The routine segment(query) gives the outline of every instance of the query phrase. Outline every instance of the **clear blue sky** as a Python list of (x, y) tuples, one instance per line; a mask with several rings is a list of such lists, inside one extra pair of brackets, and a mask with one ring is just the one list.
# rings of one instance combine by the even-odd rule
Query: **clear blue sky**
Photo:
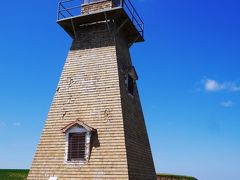
[[(134, 45), (131, 50), (133, 61), (140, 78), (138, 84), (156, 168), (158, 172), (183, 174), (195, 176), (201, 180), (217, 180), (240, 179), (240, 25), (240, 0), (183, 0), (136, 0), (134, 4), (145, 21), (146, 29), (145, 34), (146, 42)], [(44, 123), (70, 46), (71, 40), (63, 30), (55, 23), (56, 15), (57, 1), (34, 1), (30, 0), (20, 1), (1, 1), (0, 45), (0, 168), (29, 168), (31, 164)]]

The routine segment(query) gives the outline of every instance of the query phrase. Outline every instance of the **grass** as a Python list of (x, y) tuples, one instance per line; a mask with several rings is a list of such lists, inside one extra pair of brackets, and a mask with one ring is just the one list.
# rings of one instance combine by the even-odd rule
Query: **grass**
[(0, 170), (0, 180), (25, 180), (27, 177), (29, 170), (23, 170), (7, 169), (4, 169)]
[[(25, 170), (6, 169), (2, 169), (2, 171), (0, 168), (0, 180), (26, 180), (29, 170), (25, 169)], [(185, 179), (188, 180), (197, 180), (196, 178), (188, 176), (183, 176), (167, 174), (156, 174), (161, 177), (166, 177), (175, 178), (179, 180)]]
[(182, 179), (191, 180), (198, 180), (196, 178), (188, 176), (177, 175), (167, 174), (157, 174), (157, 176), (164, 177), (175, 178), (179, 180), (184, 180)]

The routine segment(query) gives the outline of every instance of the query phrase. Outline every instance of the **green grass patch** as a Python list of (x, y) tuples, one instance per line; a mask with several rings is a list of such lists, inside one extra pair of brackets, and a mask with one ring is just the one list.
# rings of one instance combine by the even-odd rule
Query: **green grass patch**
[(184, 180), (182, 179), (191, 180), (198, 180), (196, 178), (188, 176), (179, 175), (165, 174), (157, 174), (157, 176), (162, 177), (175, 178), (179, 180)]
[[(24, 170), (6, 169), (2, 169), (2, 171), (0, 168), (0, 180), (26, 180), (27, 176), (29, 172), (30, 171), (26, 169)], [(189, 180), (197, 180), (196, 178), (188, 176), (175, 175), (169, 174), (157, 174), (157, 176), (164, 177), (176, 178), (176, 179), (180, 180), (184, 179)]]
[(29, 170), (23, 170), (7, 169), (3, 169), (1, 170), (0, 171), (0, 180), (26, 180)]

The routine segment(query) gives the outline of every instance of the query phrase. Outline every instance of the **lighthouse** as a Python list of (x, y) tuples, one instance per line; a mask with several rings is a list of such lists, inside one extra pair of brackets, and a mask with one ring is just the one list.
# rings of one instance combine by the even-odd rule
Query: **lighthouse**
[(140, 16), (130, 0), (65, 0), (59, 2), (57, 18), (57, 22), (72, 39), (72, 44), (67, 57), (48, 115), (27, 180), (75, 180), (79, 179), (86, 180), (91, 179), (114, 180), (156, 180), (156, 175), (152, 155), (137, 86), (138, 77), (137, 72), (132, 63), (129, 49), (135, 43), (144, 42), (144, 24)]

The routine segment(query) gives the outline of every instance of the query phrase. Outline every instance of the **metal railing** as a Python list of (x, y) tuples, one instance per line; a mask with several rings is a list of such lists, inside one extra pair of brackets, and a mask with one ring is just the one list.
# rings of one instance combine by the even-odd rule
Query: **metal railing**
[[(59, 2), (58, 7), (57, 19), (58, 21), (63, 20), (68, 18), (72, 18), (78, 16), (79, 16), (82, 14), (81, 9), (83, 4), (90, 4), (92, 3), (104, 1), (105, 0), (63, 0)], [(143, 38), (144, 32), (144, 23), (140, 17), (138, 13), (134, 7), (130, 0), (113, 0), (114, 7), (111, 8), (115, 8), (119, 7), (123, 8), (128, 15), (131, 21), (134, 25), (138, 31), (141, 35)]]
[(134, 7), (130, 0), (121, 0), (121, 5), (122, 7), (128, 15), (134, 25), (137, 29), (139, 33), (140, 33), (143, 38), (144, 34), (144, 23), (141, 18), (140, 16)]

